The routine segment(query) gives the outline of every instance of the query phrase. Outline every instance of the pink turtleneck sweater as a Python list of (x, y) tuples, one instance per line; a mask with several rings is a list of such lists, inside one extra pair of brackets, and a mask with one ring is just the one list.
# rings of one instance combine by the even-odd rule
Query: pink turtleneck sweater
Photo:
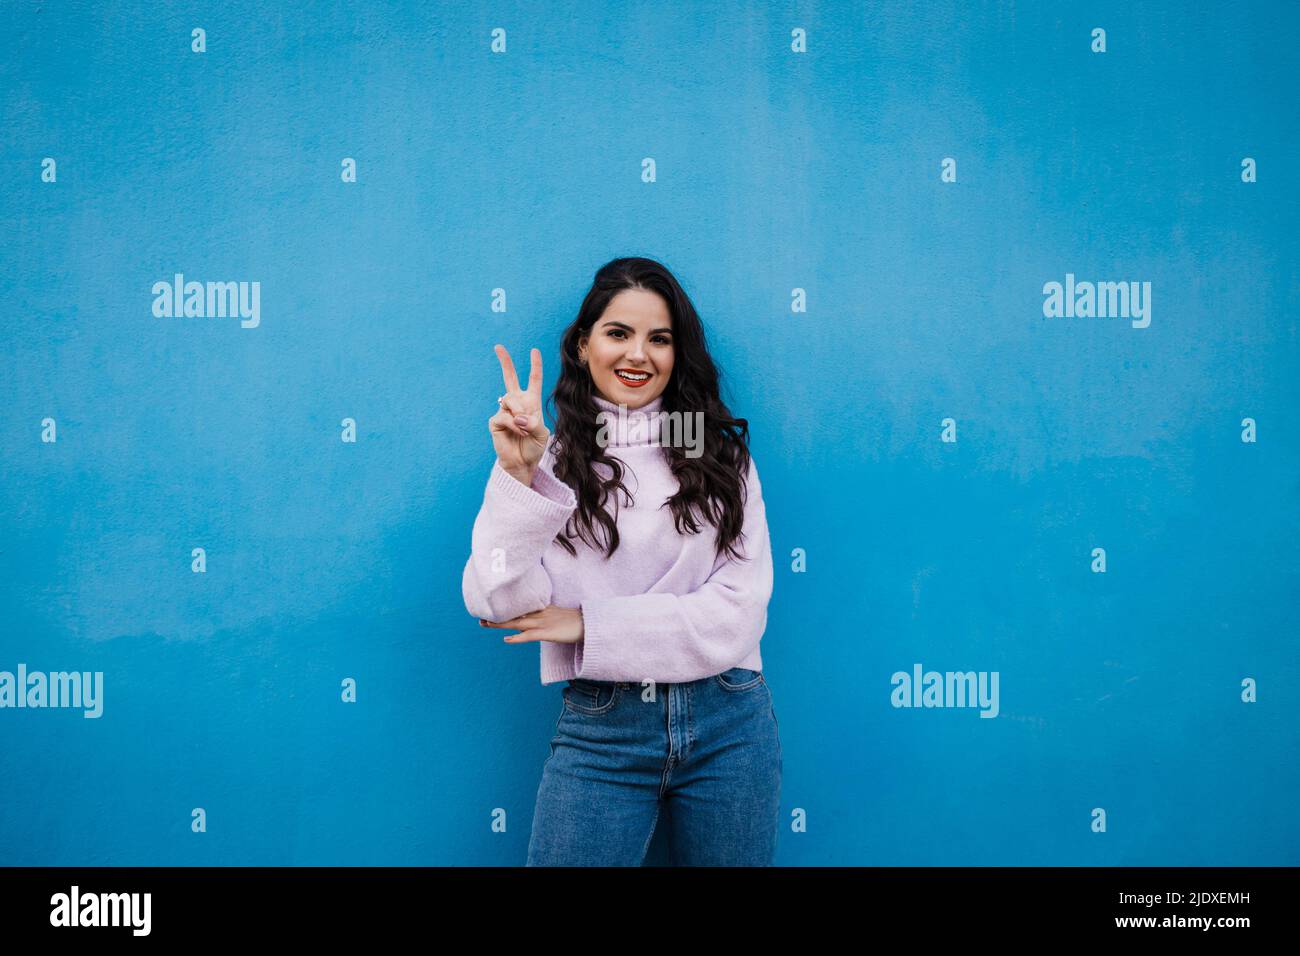
[[(765, 628), (773, 581), (773, 565), (761, 486), (751, 457), (742, 538), (736, 541), (744, 560), (715, 555), (715, 527), (697, 514), (700, 533), (679, 535), (665, 501), (679, 489), (657, 442), (661, 396), (619, 421), (609, 420), (608, 452), (625, 464), (624, 483), (635, 500), (630, 508), (620, 494), (616, 513), (619, 547), (610, 558), (578, 538), (570, 539), (578, 553), (572, 557), (554, 540), (578, 506), (572, 490), (554, 476), (552, 446), (547, 447), (528, 487), (494, 463), (472, 533), (472, 551), (463, 573), (463, 597), (468, 612), (495, 623), (552, 605), (581, 609), (585, 636), (575, 645), (540, 640), (542, 684), (578, 677), (592, 680), (679, 683), (712, 676), (734, 667), (762, 670), (759, 644)], [(597, 396), (599, 408), (617, 417), (619, 407)], [(598, 463), (598, 475), (609, 478), (609, 467)]]

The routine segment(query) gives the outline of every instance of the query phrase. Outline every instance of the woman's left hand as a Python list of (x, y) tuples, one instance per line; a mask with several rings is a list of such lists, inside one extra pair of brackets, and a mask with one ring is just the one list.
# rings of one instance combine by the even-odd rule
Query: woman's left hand
[(543, 609), (501, 622), (491, 622), (480, 619), (480, 626), (513, 629), (518, 629), (520, 633), (506, 636), (503, 640), (508, 643), (521, 643), (544, 640), (565, 644), (575, 644), (585, 636), (581, 608), (564, 608), (551, 605)]

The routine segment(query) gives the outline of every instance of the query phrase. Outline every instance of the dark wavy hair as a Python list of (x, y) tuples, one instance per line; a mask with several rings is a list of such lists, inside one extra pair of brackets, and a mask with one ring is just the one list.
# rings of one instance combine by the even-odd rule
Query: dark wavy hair
[[(743, 512), (750, 458), (747, 420), (733, 417), (719, 396), (720, 373), (707, 349), (704, 330), (693, 305), (674, 276), (661, 263), (642, 257), (614, 259), (599, 269), (573, 323), (566, 329), (561, 342), (561, 373), (548, 401), (556, 423), (553, 448), (555, 476), (573, 489), (578, 507), (556, 539), (570, 554), (577, 554), (570, 538), (575, 536), (611, 556), (620, 543), (616, 523), (619, 491), (630, 505), (634, 500), (623, 482), (625, 464), (597, 444), (599, 406), (594, 402), (597, 395), (589, 370), (579, 362), (578, 341), (591, 333), (612, 299), (621, 291), (635, 288), (657, 293), (666, 303), (672, 319), (674, 362), (670, 379), (662, 394), (661, 412), (703, 413), (703, 451), (699, 457), (687, 458), (684, 447), (661, 447), (680, 488), (668, 501), (678, 534), (702, 530), (696, 513), (716, 527), (715, 551), (740, 557), (735, 541), (742, 536)], [(592, 465), (598, 461), (610, 468), (610, 478), (602, 480)], [(615, 513), (611, 516), (604, 505), (613, 496)], [(597, 541), (596, 525), (604, 532), (604, 543)]]

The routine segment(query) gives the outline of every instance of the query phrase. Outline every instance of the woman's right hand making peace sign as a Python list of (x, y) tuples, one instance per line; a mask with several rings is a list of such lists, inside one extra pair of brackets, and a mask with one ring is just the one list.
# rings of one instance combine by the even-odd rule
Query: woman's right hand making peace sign
[(543, 421), (542, 406), (542, 359), (540, 350), (533, 348), (530, 355), (531, 365), (527, 389), (521, 389), (513, 363), (507, 350), (500, 343), (494, 347), (501, 366), (506, 390), (499, 411), (489, 419), (489, 428), (498, 461), (503, 469), (525, 484), (531, 484), (532, 477), (546, 447), (550, 434)]

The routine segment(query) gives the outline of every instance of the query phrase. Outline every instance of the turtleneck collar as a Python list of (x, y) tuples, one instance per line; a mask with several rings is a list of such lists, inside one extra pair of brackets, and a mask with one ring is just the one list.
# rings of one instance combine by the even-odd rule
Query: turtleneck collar
[(610, 447), (620, 447), (657, 444), (660, 428), (660, 420), (657, 414), (662, 408), (662, 394), (643, 406), (635, 409), (624, 408), (620, 414), (620, 406), (597, 395), (592, 395), (600, 413), (606, 413), (596, 424), (606, 424)]

